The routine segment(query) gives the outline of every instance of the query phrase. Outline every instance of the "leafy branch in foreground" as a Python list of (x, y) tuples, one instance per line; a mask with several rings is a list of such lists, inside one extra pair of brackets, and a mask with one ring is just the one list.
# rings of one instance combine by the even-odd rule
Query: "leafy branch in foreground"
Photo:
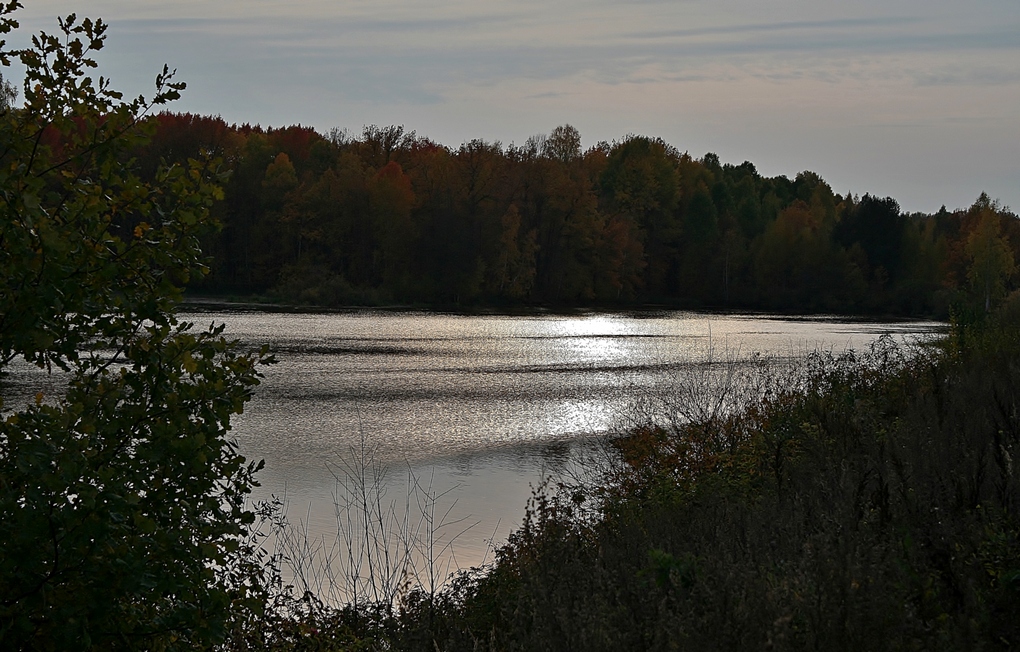
[[(227, 437), (232, 415), (240, 413), (259, 379), (258, 364), (269, 361), (265, 353), (246, 354), (214, 327), (197, 332), (173, 315), (183, 282), (205, 271), (198, 239), (213, 228), (207, 211), (220, 194), (217, 161), (203, 160), (162, 167), (153, 182), (143, 182), (133, 169), (128, 153), (145, 138), (140, 120), (151, 107), (175, 99), (184, 87), (166, 67), (156, 80), (156, 96), (125, 102), (105, 78), (92, 79), (93, 53), (104, 46), (106, 24), (70, 15), (60, 21), (58, 35), (36, 34), (29, 49), (0, 51), (4, 66), (17, 59), (25, 68), (21, 108), (8, 103), (0, 117), (0, 377), (13, 364), (38, 366), (41, 373), (61, 373), (66, 381), (63, 395), (37, 396), (33, 405), (5, 404), (10, 388), (0, 386), (0, 646), (6, 649), (193, 649), (224, 639), (231, 611), (242, 603), (257, 606), (257, 570), (247, 536), (254, 517), (244, 506), (258, 465), (246, 461)], [(17, 1), (0, 6), (0, 34), (16, 29)]]

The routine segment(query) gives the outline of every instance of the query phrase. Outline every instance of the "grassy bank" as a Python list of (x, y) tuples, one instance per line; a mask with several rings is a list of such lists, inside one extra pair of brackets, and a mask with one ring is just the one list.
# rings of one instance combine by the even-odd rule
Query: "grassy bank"
[(237, 649), (571, 650), (672, 649), (1010, 649), (1020, 645), (1020, 487), (1015, 466), (1020, 447), (1020, 295), (992, 317), (957, 321), (944, 341), (909, 351), (886, 342), (865, 353), (813, 357), (797, 383), (787, 377), (764, 379), (754, 400), (737, 413), (709, 410), (698, 420), (668, 428), (640, 424), (615, 441), (598, 484), (550, 487), (534, 498), (524, 523), (499, 552), (492, 567), (465, 574), (439, 593), (408, 588), (394, 604), (331, 610), (310, 597), (285, 599), (273, 616), (248, 629)]

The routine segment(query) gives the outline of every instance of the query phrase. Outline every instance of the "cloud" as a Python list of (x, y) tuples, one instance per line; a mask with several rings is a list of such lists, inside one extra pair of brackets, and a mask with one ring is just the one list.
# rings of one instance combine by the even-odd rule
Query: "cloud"
[(793, 21), (715, 26), (687, 29), (658, 30), (628, 33), (621, 35), (628, 38), (645, 39), (688, 38), (694, 37), (738, 35), (773, 32), (792, 32), (810, 30), (854, 29), (916, 24), (921, 20), (916, 17), (898, 16), (900, 17), (879, 17), (853, 18), (807, 21)]
[[(428, 136), (453, 143), (475, 137), (507, 140), (571, 121), (588, 138), (611, 140), (629, 131), (696, 143), (699, 148), (729, 151), (766, 169), (792, 165), (814, 168), (816, 158), (845, 176), (850, 160), (891, 185), (878, 191), (897, 195), (894, 185), (908, 166), (930, 171), (932, 194), (940, 194), (962, 165), (925, 169), (933, 158), (969, 160), (967, 185), (988, 177), (999, 186), (963, 188), (957, 195), (972, 199), (983, 189), (1019, 206), (1015, 150), (1020, 124), (1020, 10), (1017, 0), (983, 0), (977, 5), (951, 0), (855, 0), (851, 3), (808, 0), (407, 0), (179, 0), (95, 0), (89, 7), (110, 24), (110, 43), (101, 55), (102, 70), (130, 95), (148, 87), (164, 61), (178, 67), (190, 87), (178, 109), (225, 114), (228, 119), (275, 124), (303, 122), (322, 127), (400, 121)], [(22, 12), (30, 29), (56, 27), (52, 16), (67, 13), (71, 0), (33, 0)], [(898, 168), (871, 161), (868, 148), (896, 141), (885, 154)], [(922, 197), (925, 180), (919, 175), (905, 199)]]
[[(704, 78), (707, 73), (699, 70), (723, 62), (740, 69), (753, 57), (773, 57), (777, 79), (788, 79), (826, 68), (832, 81), (841, 75), (836, 62), (862, 57), (890, 57), (931, 53), (998, 51), (1013, 59), (1020, 55), (1020, 24), (988, 24), (979, 29), (954, 29), (920, 16), (872, 16), (851, 18), (710, 25), (679, 29), (634, 30), (633, 23), (649, 23), (649, 16), (628, 17), (617, 30), (575, 24), (557, 13), (545, 20), (516, 12), (489, 9), (464, 16), (390, 16), (332, 13), (318, 19), (301, 14), (276, 16), (268, 25), (265, 17), (229, 18), (147, 18), (122, 21), (117, 30), (130, 33), (136, 42), (155, 36), (164, 36), (170, 48), (176, 42), (223, 57), (341, 74), (353, 68), (372, 68), (378, 74), (362, 76), (375, 89), (388, 78), (400, 83), (410, 82), (409, 90), (420, 91), (426, 83), (448, 83), (456, 78), (467, 84), (491, 84), (507, 78), (556, 79), (594, 72), (607, 83), (633, 82), (634, 71), (653, 62), (672, 72), (665, 79)], [(958, 83), (967, 77), (935, 71), (914, 77), (918, 83)], [(969, 83), (1000, 83), (1003, 73), (971, 75)], [(804, 70), (792, 73), (790, 62), (798, 62)], [(223, 60), (211, 55), (208, 66)], [(556, 38), (547, 37), (550, 29), (558, 34)], [(717, 79), (733, 79), (732, 72)]]

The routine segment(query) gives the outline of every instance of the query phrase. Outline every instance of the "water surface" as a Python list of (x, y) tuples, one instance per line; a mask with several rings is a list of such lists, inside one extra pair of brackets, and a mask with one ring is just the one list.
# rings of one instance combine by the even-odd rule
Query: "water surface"
[(270, 344), (280, 363), (267, 369), (265, 381), (234, 428), (243, 453), (266, 461), (258, 496), (286, 496), (291, 520), (303, 523), (313, 537), (335, 537), (337, 522), (333, 510), (336, 471), (366, 448), (387, 471), (387, 500), (402, 502), (409, 470), (442, 495), (454, 521), (478, 524), (459, 537), (455, 546), (460, 566), (479, 563), (490, 540), (501, 541), (520, 521), (530, 491), (544, 476), (557, 474), (570, 458), (572, 448), (588, 434), (608, 432), (627, 420), (635, 402), (652, 392), (668, 392), (682, 368), (696, 362), (749, 359), (759, 354), (795, 359), (815, 350), (865, 349), (881, 335), (910, 340), (940, 327), (930, 322), (881, 323), (831, 318), (786, 318), (746, 315), (709, 315), (684, 312), (516, 316), (473, 316), (411, 312), (360, 311), (324, 314), (298, 314), (233, 311), (184, 314), (199, 325), (226, 323), (228, 334), (252, 345)]
[[(867, 349), (881, 335), (905, 342), (924, 338), (943, 326), (932, 322), (873, 322), (831, 318), (786, 318), (755, 315), (714, 315), (680, 312), (510, 316), (472, 316), (423, 312), (355, 311), (322, 314), (193, 309), (180, 316), (202, 328), (212, 323), (226, 325), (226, 334), (252, 347), (268, 344), (280, 362), (265, 369), (265, 379), (243, 414), (234, 420), (233, 434), (246, 457), (266, 460), (255, 498), (279, 497), (287, 503), (287, 517), (315, 544), (327, 550), (357, 517), (349, 512), (335, 513), (334, 502), (346, 494), (339, 478), (366, 465), (354, 460), (365, 455), (380, 474), (381, 506), (414, 513), (423, 494), (434, 497), (434, 521), (450, 524), (438, 533), (444, 568), (478, 565), (520, 522), (531, 491), (544, 477), (556, 477), (573, 464), (592, 436), (616, 431), (635, 418), (636, 406), (651, 397), (670, 397), (697, 372), (721, 361), (736, 366), (762, 355), (792, 361), (817, 350)], [(26, 364), (11, 364), (5, 387), (8, 409), (41, 394), (59, 396), (61, 381)], [(409, 491), (409, 478), (420, 484)]]

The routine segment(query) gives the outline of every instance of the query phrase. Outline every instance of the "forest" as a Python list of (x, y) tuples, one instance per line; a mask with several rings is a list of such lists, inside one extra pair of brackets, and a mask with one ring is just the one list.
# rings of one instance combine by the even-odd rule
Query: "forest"
[(473, 140), (453, 150), (398, 126), (367, 126), (360, 135), (335, 129), (324, 135), (308, 127), (269, 128), (229, 125), (217, 117), (165, 112), (151, 117), (151, 141), (134, 152), (141, 170), (152, 175), (161, 164), (186, 164), (189, 159), (214, 157), (230, 176), (224, 184), (225, 199), (211, 209), (224, 228), (204, 243), (212, 272), (190, 285), (191, 292), (321, 306), (393, 304), (456, 307), (659, 305), (686, 308), (947, 316), (952, 305), (989, 306), (1014, 286), (1015, 261), (1020, 259), (1020, 219), (982, 192), (971, 207), (932, 214), (903, 213), (894, 198), (838, 193), (814, 172), (764, 178), (751, 163), (724, 164), (711, 152), (698, 159), (659, 139), (636, 135), (582, 149), (579, 131), (566, 124), (517, 146)]

